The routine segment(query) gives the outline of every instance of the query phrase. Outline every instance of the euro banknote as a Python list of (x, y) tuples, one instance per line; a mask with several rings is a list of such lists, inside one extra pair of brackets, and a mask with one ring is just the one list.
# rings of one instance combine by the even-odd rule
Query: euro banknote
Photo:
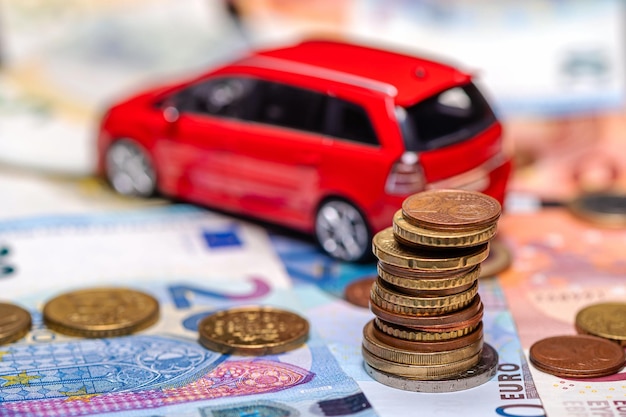
[[(616, 230), (600, 229), (575, 217), (564, 208), (552, 208), (533, 213), (506, 215), (500, 222), (499, 234), (511, 248), (514, 261), (510, 269), (501, 274), (500, 279), (525, 352), (536, 342), (546, 337), (577, 334), (574, 324), (577, 312), (586, 306), (605, 301), (626, 301), (625, 269), (623, 250), (626, 240), (624, 229)], [(614, 375), (599, 378), (579, 379), (557, 377), (540, 371), (531, 366), (531, 372), (538, 391), (548, 415), (561, 416), (617, 416), (624, 413), (626, 393), (626, 374), (623, 370)]]
[[(338, 415), (372, 416), (377, 415), (356, 382), (343, 372), (314, 327), (305, 346), (283, 354), (249, 357), (217, 354), (198, 344), (197, 323), (210, 312), (234, 306), (257, 304), (277, 306), (299, 312), (301, 306), (266, 236), (261, 229), (190, 207), (182, 206), (102, 215), (33, 218), (3, 222), (0, 226), (2, 276), (0, 282), (3, 300), (19, 304), (31, 312), (33, 323), (31, 331), (20, 341), (0, 347), (0, 416), (123, 415), (144, 416), (228, 416), (232, 415), (303, 416)], [(116, 338), (86, 339), (62, 335), (45, 327), (41, 312), (45, 301), (60, 293), (74, 289), (105, 285), (121, 285), (149, 293), (160, 301), (160, 318), (156, 325), (139, 333)]]

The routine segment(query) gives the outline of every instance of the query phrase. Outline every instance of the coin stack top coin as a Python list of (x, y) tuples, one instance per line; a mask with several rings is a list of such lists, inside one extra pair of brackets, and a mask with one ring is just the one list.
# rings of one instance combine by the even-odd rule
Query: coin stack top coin
[(484, 343), (482, 329), (483, 307), (478, 294), (478, 280), (481, 262), (487, 258), (489, 251), (489, 241), (495, 236), (501, 209), (497, 200), (480, 193), (455, 190), (432, 190), (409, 196), (392, 218), (392, 226), (376, 234), (373, 239), (372, 250), (378, 261), (378, 276), (372, 285), (370, 293), (370, 308), (376, 317), (364, 327), (362, 348), (365, 369), (376, 380), (398, 388), (418, 391), (439, 392), (469, 388), (487, 381), (494, 375), (497, 362), (497, 353)]

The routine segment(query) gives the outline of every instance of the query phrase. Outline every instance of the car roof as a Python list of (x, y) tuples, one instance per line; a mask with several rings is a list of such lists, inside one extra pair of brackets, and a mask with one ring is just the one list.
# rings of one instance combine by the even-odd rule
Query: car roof
[(323, 77), (329, 78), (375, 90), (382, 91), (394, 97), (396, 104), (410, 105), (452, 86), (470, 82), (471, 76), (449, 65), (410, 55), (367, 46), (328, 40), (310, 40), (286, 47), (258, 51), (246, 60), (246, 64), (261, 65), (259, 58), (267, 57), (282, 60), (284, 65), (276, 65), (282, 70), (313, 75), (319, 74)]

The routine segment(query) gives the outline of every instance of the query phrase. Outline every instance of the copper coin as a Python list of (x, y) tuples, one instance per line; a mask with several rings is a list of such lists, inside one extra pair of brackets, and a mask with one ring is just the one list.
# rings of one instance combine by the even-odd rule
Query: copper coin
[(361, 307), (368, 308), (369, 304), (371, 287), (378, 277), (374, 276), (360, 279), (352, 282), (346, 287), (345, 292), (345, 299), (352, 304)]
[(453, 330), (459, 327), (465, 327), (478, 324), (482, 320), (483, 314), (483, 305), (478, 294), (474, 299), (470, 305), (460, 310), (447, 314), (435, 316), (413, 316), (395, 313), (384, 309), (374, 303), (370, 303), (370, 309), (374, 315), (388, 322), (414, 329), (434, 332), (441, 331), (448, 331)]
[(556, 336), (540, 340), (532, 345), (529, 352), (530, 361), (539, 370), (559, 377), (570, 378), (588, 378), (605, 376), (617, 373), (624, 365), (626, 358), (623, 348), (617, 344), (596, 336), (582, 335), (574, 335), (570, 336)]
[(403, 217), (410, 223), (416, 226), (431, 230), (470, 230), (484, 228), (496, 222), (501, 213), (501, 207), (496, 199), (479, 192), (460, 190), (428, 190), (410, 196), (403, 201), (402, 208)]
[(210, 314), (201, 321), (198, 327), (200, 343), (208, 349), (223, 353), (243, 355), (265, 355), (282, 353), (299, 347), (307, 341), (309, 333), (309, 324), (307, 320), (295, 313), (277, 308), (265, 306), (248, 306), (244, 307), (227, 309)]
[(129, 334), (146, 328), (157, 322), (159, 315), (159, 304), (155, 298), (145, 293), (127, 288), (95, 288), (72, 291), (58, 296), (46, 302), (43, 311), (44, 322), (47, 326), (61, 333), (83, 337), (111, 337)]
[(0, 344), (10, 343), (21, 338), (27, 334), (31, 326), (31, 316), (29, 312), (22, 308), (16, 305), (8, 303), (0, 303)]
[(478, 340), (483, 338), (483, 326), (481, 321), (474, 331), (464, 336), (453, 339), (436, 341), (415, 341), (400, 339), (382, 332), (375, 325), (373, 331), (377, 339), (388, 345), (398, 349), (409, 350), (419, 352), (435, 352), (450, 351), (462, 348), (472, 344)]

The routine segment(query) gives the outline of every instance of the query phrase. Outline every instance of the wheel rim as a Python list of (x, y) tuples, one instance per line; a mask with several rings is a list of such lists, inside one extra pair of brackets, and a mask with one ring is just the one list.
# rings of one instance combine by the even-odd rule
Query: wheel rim
[(137, 146), (127, 141), (121, 141), (114, 144), (107, 153), (107, 174), (110, 182), (114, 189), (121, 194), (126, 195), (142, 196), (146, 197), (151, 195), (155, 191), (156, 183), (156, 179), (155, 172), (150, 161), (145, 153)]
[(323, 205), (318, 212), (316, 220), (316, 234), (318, 241), (322, 247), (327, 253), (336, 258), (348, 261), (353, 261), (361, 259), (370, 247), (369, 234), (368, 228), (362, 215), (355, 207), (348, 203), (340, 201), (332, 201)]

